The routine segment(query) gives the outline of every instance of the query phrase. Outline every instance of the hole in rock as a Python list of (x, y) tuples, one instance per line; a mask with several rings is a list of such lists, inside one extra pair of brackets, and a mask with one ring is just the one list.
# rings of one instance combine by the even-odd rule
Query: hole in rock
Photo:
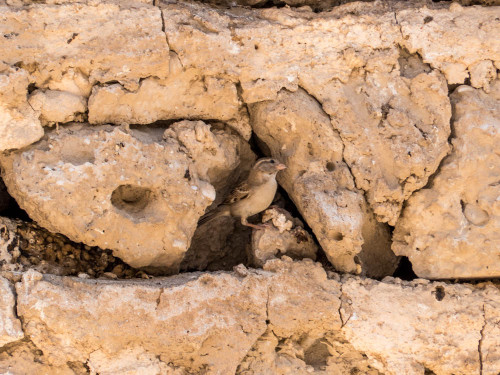
[(444, 299), (446, 294), (445, 291), (444, 287), (440, 286), (438, 286), (435, 288), (435, 292), (434, 292), (436, 300), (441, 301)]
[[(432, 70), (429, 64), (424, 63), (422, 57), (418, 53), (412, 54), (405, 48), (399, 48), (399, 56), (398, 61), (400, 68), (400, 75), (404, 77), (412, 79), (422, 73), (428, 73)], [(426, 17), (426, 20), (430, 19)]]
[(7, 217), (13, 219), (20, 219), (26, 221), (31, 221), (27, 213), (22, 209), (20, 207), (14, 198), (9, 194), (5, 185), (1, 177), (0, 178), (0, 216)]
[(396, 270), (393, 275), (393, 277), (395, 277), (399, 278), (403, 280), (410, 281), (415, 279), (419, 277), (414, 273), (411, 262), (410, 261), (408, 257), (404, 256), (402, 256), (400, 260), (399, 264)]
[(331, 162), (327, 162), (326, 165), (326, 169), (331, 172), (335, 170), (335, 163)]
[(344, 237), (342, 233), (338, 232), (334, 233), (336, 234), (333, 234), (332, 238), (336, 241), (342, 241)]
[(305, 350), (304, 355), (304, 360), (306, 364), (312, 366), (316, 369), (320, 369), (322, 366), (326, 366), (330, 354), (327, 343), (322, 339), (317, 339), (311, 346)]
[(145, 210), (151, 203), (154, 199), (154, 194), (150, 189), (133, 185), (119, 185), (113, 192), (111, 196), (111, 203), (117, 208), (130, 214), (136, 214)]

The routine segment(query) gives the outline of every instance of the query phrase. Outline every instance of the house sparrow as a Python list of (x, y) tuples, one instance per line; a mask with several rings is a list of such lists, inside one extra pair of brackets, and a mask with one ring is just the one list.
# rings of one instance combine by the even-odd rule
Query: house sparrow
[(286, 166), (273, 158), (260, 158), (252, 168), (247, 179), (233, 190), (222, 204), (217, 209), (202, 216), (198, 223), (200, 225), (208, 222), (218, 217), (225, 216), (239, 217), (243, 225), (262, 230), (265, 225), (256, 225), (247, 222), (247, 218), (263, 211), (270, 206), (274, 198), (277, 189), (276, 174), (281, 170), (286, 169)]

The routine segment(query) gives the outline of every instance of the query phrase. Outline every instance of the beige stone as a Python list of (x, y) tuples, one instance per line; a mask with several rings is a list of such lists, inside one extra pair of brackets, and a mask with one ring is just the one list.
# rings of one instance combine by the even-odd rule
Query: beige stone
[(15, 306), (15, 297), (12, 286), (7, 279), (0, 277), (0, 347), (11, 342), (22, 339), (24, 335), (20, 322), (16, 315)]
[(409, 198), (412, 193), (425, 185), (449, 149), (447, 140), (450, 133), (451, 108), (448, 97), (448, 89), (445, 81), (440, 73), (435, 71), (428, 73), (422, 73), (409, 78), (393, 73), (377, 72), (373, 73), (353, 74), (346, 84), (337, 81), (329, 84), (326, 92), (319, 94), (326, 112), (331, 116), (333, 125), (338, 131), (345, 145), (344, 158), (355, 178), (356, 186), (366, 192), (367, 200), (377, 216), (378, 220), (394, 225), (398, 218), (404, 201)]
[(340, 282), (329, 278), (321, 265), (310, 260), (295, 262), (286, 257), (281, 260), (269, 260), (262, 271), (240, 268), (236, 272), (192, 273), (150, 280), (118, 281), (92, 280), (44, 275), (33, 272), (24, 273), (22, 282), (17, 284), (18, 312), (24, 323), (24, 328), (36, 347), (43, 348), (44, 356), (39, 362), (52, 366), (63, 366), (69, 363), (85, 363), (95, 373), (197, 373), (203, 370), (209, 373), (273, 374), (300, 373), (328, 374), (353, 372), (355, 368), (367, 374), (422, 374), (426, 368), (438, 375), (479, 373), (481, 366), (484, 374), (494, 374), (498, 369), (498, 344), (497, 326), (500, 296), (498, 288), (490, 283), (476, 285), (433, 283), (423, 280), (408, 282), (387, 278), (382, 282), (350, 276)]
[(44, 133), (42, 126), (35, 111), (29, 105), (27, 100), (29, 79), (29, 75), (25, 70), (17, 68), (9, 68), (2, 70), (0, 65), (0, 151), (21, 148), (26, 146), (40, 139)]
[[(169, 72), (169, 50), (165, 36), (162, 30), (162, 19), (159, 9), (137, 2), (120, 3), (89, 2), (89, 4), (77, 3), (68, 3), (59, 5), (33, 6), (19, 8), (2, 6), (0, 10), (1, 17), (0, 28), (0, 35), (5, 35), (0, 46), (0, 55), (6, 64), (12, 65), (20, 62), (22, 67), (32, 73), (37, 88), (47, 88), (67, 78), (67, 73), (72, 71), (81, 73), (91, 84), (118, 81), (129, 89), (137, 89), (139, 79), (151, 76), (165, 78)], [(79, 78), (74, 85), (78, 85), (81, 79)]]
[(204, 75), (195, 70), (191, 69), (170, 76), (165, 81), (157, 78), (147, 78), (141, 82), (138, 89), (134, 91), (130, 91), (118, 84), (101, 87), (95, 87), (89, 100), (89, 122), (95, 124), (116, 123), (148, 124), (161, 120), (167, 120), (183, 118), (192, 119), (221, 120), (231, 125), (245, 138), (250, 139), (251, 131), (248, 121), (248, 116), (243, 108), (238, 96), (235, 84), (224, 79)]
[(72, 93), (62, 91), (50, 90), (45, 91), (39, 90), (35, 90), (30, 96), (28, 101), (30, 105), (35, 111), (39, 112), (41, 121), (46, 124), (65, 123), (75, 121), (83, 121), (82, 115), (87, 111), (87, 100), (82, 96), (76, 95)]
[[(210, 134), (208, 125), (201, 123), (193, 123), (195, 130), (178, 139), (168, 135), (163, 140), (163, 128), (129, 130), (107, 126), (94, 128), (83, 125), (74, 125), (49, 133), (47, 139), (27, 150), (4, 157), (1, 162), (5, 170), (4, 180), (12, 194), (23, 208), (40, 224), (52, 231), (63, 233), (73, 240), (107, 249), (112, 249), (116, 255), (134, 267), (160, 267), (175, 271), (188, 247), (199, 217), (203, 214), (204, 210), (215, 198), (215, 191), (209, 180), (211, 173), (238, 166), (238, 157), (234, 150), (238, 137), (220, 132), (214, 136)], [(203, 157), (201, 151), (205, 145), (224, 157), (213, 162), (211, 171), (207, 158), (206, 170), (201, 170), (201, 178), (189, 154), (190, 146), (186, 139), (198, 136), (215, 138), (214, 143), (203, 144), (196, 156)], [(187, 143), (187, 149), (181, 146)]]
[(500, 187), (499, 183), (500, 169), (500, 157), (497, 152), (500, 139), (498, 114), (500, 110), (500, 85), (497, 81), (489, 95), (480, 90), (465, 86), (458, 87), (452, 95), (454, 106), (452, 152), (446, 159), (429, 186), (413, 194), (408, 201), (404, 212), (397, 224), (394, 234), (393, 250), (396, 254), (408, 256), (417, 275), (427, 278), (475, 278), (500, 276), (499, 250), (500, 236)]
[(497, 66), (500, 62), (500, 41), (490, 36), (500, 34), (500, 26), (498, 22), (498, 7), (462, 7), (458, 3), (454, 3), (447, 9), (424, 7), (416, 9), (404, 9), (396, 12), (396, 17), (400, 25), (403, 37), (402, 44), (412, 53), (418, 52), (425, 62), (438, 69), (444, 73), (449, 84), (463, 84), (465, 79), (469, 77), (469, 72), (479, 87), (484, 85), (493, 78), (485, 71), (480, 73), (478, 78), (477, 64), (484, 64), (493, 61)]
[[(423, 374), (426, 368), (438, 375), (445, 374), (463, 374), (482, 373), (479, 368), (499, 369), (495, 356), (487, 360), (483, 353), (482, 366), (479, 357), (478, 347), (484, 323), (483, 305), (494, 298), (498, 307), (499, 290), (491, 285), (475, 288), (470, 285), (431, 283), (419, 281), (409, 282), (361, 280), (349, 278), (342, 285), (343, 301), (341, 309), (344, 336), (356, 349), (365, 353), (376, 368), (385, 374)], [(495, 351), (494, 346), (498, 341), (497, 337), (488, 335), (488, 349)]]
[(262, 222), (268, 223), (269, 227), (262, 230), (253, 231), (252, 234), (249, 256), (250, 263), (257, 267), (262, 267), (267, 261), (281, 256), (286, 255), (294, 259), (300, 259), (307, 258), (315, 260), (318, 247), (309, 233), (303, 228), (303, 224), (298, 219), (294, 219), (288, 212), (282, 209), (271, 208), (265, 211), (262, 218)]
[(362, 192), (355, 187), (353, 179), (348, 167), (343, 160), (343, 143), (337, 132), (333, 129), (330, 120), (316, 100), (300, 89), (294, 93), (283, 90), (278, 95), (276, 100), (250, 105), (252, 126), (256, 135), (274, 157), (278, 158), (288, 166), (278, 177), (279, 181), (287, 191), (308, 224), (313, 230), (328, 258), (337, 269), (346, 272), (361, 273), (379, 277), (394, 273), (396, 258), (390, 249), (388, 229), (382, 224), (378, 224), (364, 199)]

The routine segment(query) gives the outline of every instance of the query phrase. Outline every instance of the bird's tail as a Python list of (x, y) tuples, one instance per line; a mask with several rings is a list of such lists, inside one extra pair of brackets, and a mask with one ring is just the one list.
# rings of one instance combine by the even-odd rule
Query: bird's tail
[(198, 226), (205, 224), (219, 217), (226, 216), (230, 216), (230, 212), (229, 207), (225, 206), (221, 206), (216, 209), (205, 214), (200, 218), (198, 222)]

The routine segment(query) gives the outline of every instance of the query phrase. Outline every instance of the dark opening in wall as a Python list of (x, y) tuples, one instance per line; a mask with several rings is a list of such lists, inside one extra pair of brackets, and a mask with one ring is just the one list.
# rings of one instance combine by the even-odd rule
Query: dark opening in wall
[(399, 264), (398, 267), (394, 273), (393, 276), (399, 278), (403, 280), (410, 281), (415, 279), (419, 277), (413, 272), (412, 265), (408, 257), (404, 256), (402, 256)]
[(14, 199), (8, 192), (6, 187), (1, 177), (0, 178), (0, 216), (2, 216), (14, 219), (20, 219), (24, 221), (31, 221), (27, 213), (22, 209), (20, 207)]

